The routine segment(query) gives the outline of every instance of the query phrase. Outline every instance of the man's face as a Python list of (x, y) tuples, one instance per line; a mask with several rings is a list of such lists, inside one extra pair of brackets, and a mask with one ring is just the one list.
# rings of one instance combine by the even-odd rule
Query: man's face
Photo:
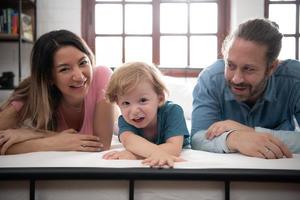
[(250, 103), (255, 103), (258, 98), (262, 96), (269, 76), (272, 70), (268, 69), (267, 64), (266, 55), (267, 47), (256, 43), (239, 38), (236, 38), (232, 43), (228, 50), (228, 52), (225, 56), (225, 78), (230, 89), (233, 94), (238, 101), (246, 101)]

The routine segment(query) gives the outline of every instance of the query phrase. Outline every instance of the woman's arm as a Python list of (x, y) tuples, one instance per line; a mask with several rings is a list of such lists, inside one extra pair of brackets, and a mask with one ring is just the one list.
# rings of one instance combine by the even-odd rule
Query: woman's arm
[(117, 105), (109, 103), (104, 99), (97, 103), (96, 108), (94, 120), (94, 135), (99, 137), (100, 141), (103, 145), (103, 150), (108, 150), (110, 147), (113, 133), (114, 125), (119, 115), (119, 111), (116, 106)]
[[(69, 129), (59, 133), (53, 132), (52, 133), (48, 132), (37, 132), (37, 134), (43, 134), (44, 137), (40, 138), (27, 140), (13, 145), (9, 147), (6, 153), (9, 154), (15, 154), (32, 152), (43, 151), (77, 151), (94, 152), (102, 150), (103, 146), (97, 136), (90, 135), (78, 134), (74, 129)], [(16, 130), (21, 130), (20, 128)]]
[(0, 120), (0, 146), (1, 154), (15, 154), (31, 152), (42, 151), (55, 151), (59, 150), (66, 151), (100, 151), (103, 146), (97, 136), (84, 135), (78, 134), (73, 134), (76, 132), (73, 130), (66, 130), (60, 133), (48, 131), (25, 128), (17, 128), (18, 123), (17, 112), (13, 106), (10, 105), (1, 111)]
[(22, 142), (27, 140), (44, 137), (42, 136), (45, 134), (42, 134), (30, 129), (15, 129), (17, 126), (18, 121), (17, 112), (15, 108), (11, 105), (9, 105), (1, 111), (0, 120), (0, 150), (1, 155), (5, 154), (8, 148), (14, 144)]
[(7, 107), (3, 109), (0, 113), (0, 130), (4, 130), (16, 127), (18, 121), (17, 114), (18, 114), (14, 107), (12, 105), (8, 105)]

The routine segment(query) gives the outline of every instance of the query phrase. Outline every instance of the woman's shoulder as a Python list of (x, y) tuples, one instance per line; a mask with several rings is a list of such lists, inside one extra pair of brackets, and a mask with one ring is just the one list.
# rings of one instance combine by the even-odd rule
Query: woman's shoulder
[(95, 76), (97, 77), (110, 76), (112, 73), (112, 71), (109, 67), (105, 66), (96, 66), (96, 68), (95, 66), (93, 70), (94, 72), (94, 78)]
[(98, 67), (94, 67), (93, 72), (93, 84), (96, 88), (100, 87), (104, 87), (108, 82), (112, 74), (112, 70), (108, 67), (104, 66), (96, 66)]

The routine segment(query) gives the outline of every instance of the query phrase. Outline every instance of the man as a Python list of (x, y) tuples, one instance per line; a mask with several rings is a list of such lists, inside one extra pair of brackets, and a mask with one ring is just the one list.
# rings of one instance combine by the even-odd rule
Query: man
[(278, 56), (281, 49), (282, 34), (278, 31), (278, 27), (275, 23), (265, 19), (253, 19), (239, 25), (238, 29), (225, 39), (222, 49), (224, 60), (219, 60), (212, 65), (201, 72), (193, 92), (192, 133), (191, 143), (193, 149), (203, 150), (220, 153), (239, 152), (245, 155), (270, 159), (288, 157), (292, 157), (292, 153), (300, 153), (300, 132), (295, 130), (296, 124), (300, 122), (300, 63), (295, 60), (278, 61)]

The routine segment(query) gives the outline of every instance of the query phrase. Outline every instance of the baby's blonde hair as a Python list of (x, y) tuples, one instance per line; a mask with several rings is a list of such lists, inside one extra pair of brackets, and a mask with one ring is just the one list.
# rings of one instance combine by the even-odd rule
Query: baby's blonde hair
[(160, 71), (154, 65), (150, 65), (143, 62), (129, 62), (131, 63), (126, 63), (116, 69), (112, 75), (106, 91), (106, 98), (109, 102), (113, 103), (118, 101), (118, 97), (122, 96), (127, 93), (132, 91), (135, 88), (143, 81), (149, 81), (153, 86), (154, 91), (159, 95), (161, 95), (164, 97), (163, 101), (165, 101), (168, 91), (162, 79), (162, 75)]

